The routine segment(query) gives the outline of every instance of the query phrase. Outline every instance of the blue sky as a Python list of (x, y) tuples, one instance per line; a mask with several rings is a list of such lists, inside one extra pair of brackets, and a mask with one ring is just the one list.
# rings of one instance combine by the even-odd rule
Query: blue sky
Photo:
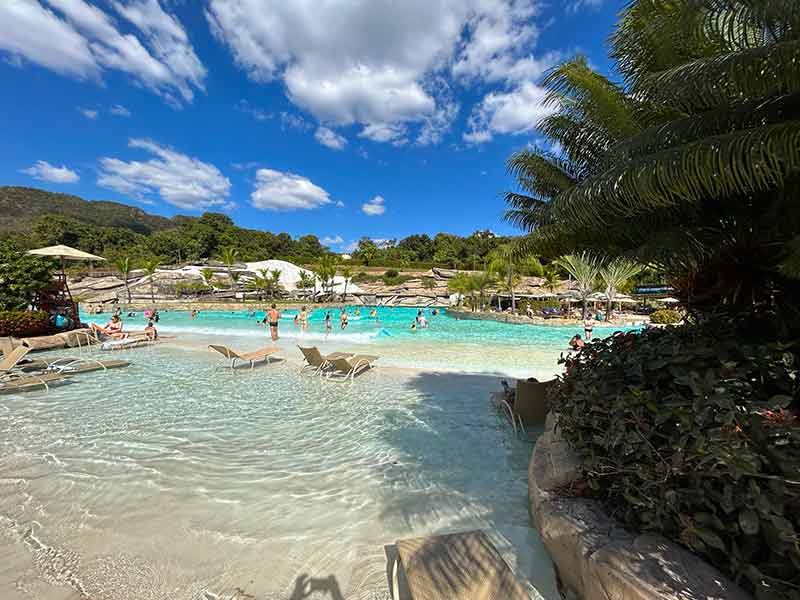
[(606, 41), (622, 4), (620, 0), (338, 0), (3, 0), (0, 4), (0, 75), (5, 93), (0, 94), (0, 185), (23, 185), (132, 204), (161, 215), (225, 212), (242, 226), (301, 235), (311, 232), (341, 251), (362, 236), (384, 239), (444, 231), (464, 235), (486, 227), (503, 234), (518, 233), (502, 221), (502, 193), (513, 185), (503, 166), (510, 152), (537, 141), (534, 123), (546, 113), (540, 83), (547, 67), (580, 52), (597, 68), (609, 73)]

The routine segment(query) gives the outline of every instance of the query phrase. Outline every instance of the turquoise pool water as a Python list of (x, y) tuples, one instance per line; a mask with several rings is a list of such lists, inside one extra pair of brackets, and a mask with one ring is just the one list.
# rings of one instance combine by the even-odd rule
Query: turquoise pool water
[[(339, 310), (331, 310), (332, 332), (327, 334), (325, 328), (325, 318), (327, 311), (311, 307), (308, 330), (304, 332), (293, 322), (297, 310), (283, 311), (279, 327), (280, 345), (294, 353), (296, 345), (318, 345), (325, 351), (348, 350), (381, 355), (383, 364), (400, 367), (497, 374), (518, 377), (549, 377), (559, 372), (558, 359), (562, 352), (568, 352), (568, 340), (576, 333), (584, 334), (582, 327), (507, 324), (493, 321), (458, 320), (440, 308), (437, 315), (432, 315), (432, 309), (422, 309), (429, 328), (412, 331), (410, 327), (417, 315), (418, 309), (378, 307), (376, 319), (369, 316), (371, 307), (360, 307), (358, 316), (355, 307), (348, 307), (348, 327), (342, 331), (339, 322)], [(163, 334), (198, 343), (220, 342), (225, 337), (231, 345), (246, 349), (269, 343), (268, 328), (258, 323), (264, 318), (264, 312), (236, 311), (201, 311), (193, 320), (187, 311), (162, 311), (158, 329)], [(123, 316), (127, 329), (142, 329), (146, 322), (141, 312), (134, 317)], [(595, 338), (608, 335), (621, 328), (604, 327), (600, 323), (595, 329)], [(101, 324), (107, 322), (108, 314), (88, 317)]]
[[(388, 600), (387, 557), (395, 540), (472, 529), (485, 530), (536, 600), (558, 598), (552, 565), (535, 531), (530, 528), (527, 503), (527, 468), (533, 444), (514, 435), (506, 420), (490, 407), (489, 394), (499, 389), (499, 377), (514, 374), (547, 377), (558, 371), (557, 358), (574, 329), (457, 320), (425, 311), (431, 327), (413, 334), (408, 328), (417, 310), (382, 308), (376, 323), (363, 308), (343, 333), (337, 326), (326, 339), (323, 311), (311, 315), (309, 332), (298, 331), (288, 311), (281, 322), (280, 363), (232, 371), (221, 357), (206, 348), (212, 342), (248, 351), (271, 343), (258, 314), (202, 312), (194, 320), (185, 312), (163, 312), (159, 328), (165, 343), (116, 353), (90, 351), (91, 358), (126, 358), (129, 368), (81, 375), (46, 392), (0, 397), (0, 597), (4, 600)], [(297, 344), (315, 344), (326, 350), (349, 350), (379, 355), (378, 368), (346, 384), (299, 373), (302, 363)], [(124, 319), (127, 330), (142, 329), (145, 321), (141, 315)], [(54, 358), (76, 352), (66, 350), (44, 355)]]

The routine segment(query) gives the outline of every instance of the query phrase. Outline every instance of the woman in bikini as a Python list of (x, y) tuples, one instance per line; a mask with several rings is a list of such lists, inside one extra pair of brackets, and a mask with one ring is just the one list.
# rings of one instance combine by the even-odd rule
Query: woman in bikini
[(107, 324), (104, 328), (94, 323), (90, 324), (92, 330), (115, 339), (124, 339), (128, 337), (127, 333), (123, 331), (123, 323), (120, 317), (116, 313)]

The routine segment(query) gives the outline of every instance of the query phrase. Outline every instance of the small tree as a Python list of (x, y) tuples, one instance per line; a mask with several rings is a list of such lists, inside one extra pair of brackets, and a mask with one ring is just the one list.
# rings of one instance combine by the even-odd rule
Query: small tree
[(457, 306), (461, 308), (463, 301), (463, 297), (470, 291), (470, 279), (468, 275), (464, 273), (457, 273), (455, 276), (448, 280), (447, 285), (449, 290), (457, 294)]
[(233, 267), (238, 260), (239, 254), (238, 250), (233, 246), (230, 246), (223, 248), (220, 260), (227, 268), (230, 279), (233, 287), (238, 279), (234, 279), (233, 272)]
[(297, 287), (302, 290), (306, 290), (315, 286), (316, 278), (313, 273), (301, 269), (299, 276)]
[(578, 286), (577, 290), (582, 302), (582, 318), (586, 320), (587, 310), (588, 296), (592, 293), (598, 276), (601, 264), (597, 258), (587, 253), (583, 253), (576, 255), (568, 255), (560, 258), (556, 262), (568, 272), (571, 274)]
[(129, 274), (133, 267), (130, 257), (126, 256), (115, 259), (114, 265), (122, 280), (126, 291), (128, 304), (132, 303), (132, 298), (128, 280), (129, 278)]
[(612, 305), (620, 286), (640, 272), (642, 268), (639, 264), (623, 258), (617, 258), (601, 268), (599, 274), (604, 283), (607, 302), (606, 321), (610, 321), (612, 309)]
[(52, 285), (53, 279), (56, 269), (54, 261), (35, 257), (16, 250), (8, 243), (0, 243), (0, 310), (23, 310), (35, 301), (38, 295)]
[(201, 275), (206, 285), (213, 288), (213, 281), (215, 273), (213, 269), (209, 268), (203, 268), (201, 271)]
[(277, 296), (280, 289), (281, 288), (280, 279), (282, 273), (280, 269), (269, 270), (269, 276), (268, 278), (270, 290), (273, 297)]
[(341, 274), (344, 279), (344, 288), (343, 292), (342, 301), (346, 301), (348, 284), (352, 278), (353, 274), (351, 266), (346, 266), (341, 269)]
[(480, 304), (481, 311), (485, 306), (485, 290), (496, 282), (495, 277), (491, 272), (486, 271), (484, 272), (480, 272), (471, 276), (472, 281), (474, 288), (474, 290), (479, 292)]
[(520, 279), (516, 274), (515, 270), (520, 261), (515, 248), (511, 243), (499, 245), (489, 256), (489, 272), (503, 279), (505, 289), (510, 292), (512, 310), (516, 311), (515, 286), (519, 284)]
[(150, 277), (149, 284), (151, 296), (151, 301), (154, 305), (155, 301), (154, 290), (154, 284), (155, 274), (161, 265), (160, 261), (157, 259), (150, 259), (143, 261), (142, 266), (146, 273)]

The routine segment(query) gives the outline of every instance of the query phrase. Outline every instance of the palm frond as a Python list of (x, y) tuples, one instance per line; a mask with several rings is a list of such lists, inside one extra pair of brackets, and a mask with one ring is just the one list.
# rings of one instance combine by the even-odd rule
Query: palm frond
[(761, 47), (751, 48), (728, 54), (705, 57), (641, 78), (637, 89), (646, 99), (656, 103), (668, 104), (690, 113), (706, 111), (740, 102), (744, 102), (800, 92), (800, 40), (791, 40)]
[(526, 148), (513, 154), (507, 162), (507, 170), (510, 175), (516, 178), (523, 189), (541, 198), (550, 198), (573, 187), (578, 182), (572, 173), (568, 162), (550, 153), (534, 148)]
[[(605, 215), (620, 217), (636, 217), (648, 211), (696, 203), (707, 199), (765, 191), (780, 187), (790, 172), (800, 168), (800, 121), (789, 122), (708, 138), (637, 159), (593, 177), (558, 197), (552, 202), (551, 215), (555, 221), (584, 227), (605, 225)], [(599, 197), (604, 200), (602, 212), (598, 211), (596, 201)]]

